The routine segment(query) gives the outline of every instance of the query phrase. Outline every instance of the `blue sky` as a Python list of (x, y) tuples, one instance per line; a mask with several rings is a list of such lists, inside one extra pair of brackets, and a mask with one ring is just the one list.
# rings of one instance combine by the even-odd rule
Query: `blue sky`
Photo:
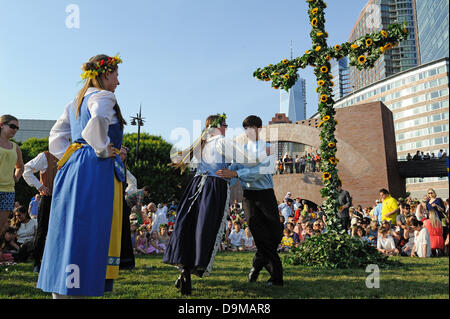
[[(127, 1), (109, 0), (24, 0), (12, 1), (0, 0), (0, 114), (11, 114), (23, 119), (57, 119), (65, 106), (76, 94), (81, 87), (80, 68), (90, 57), (100, 53), (111, 55), (119, 53), (124, 62), (119, 68), (120, 85), (116, 91), (118, 102), (127, 120), (138, 111), (141, 102), (146, 123), (142, 131), (161, 136), (173, 143), (170, 136), (174, 129), (181, 127), (192, 132), (194, 119), (202, 123), (209, 114), (227, 112), (229, 127), (239, 127), (246, 116), (252, 114), (260, 115), (265, 125), (279, 110), (279, 91), (273, 90), (268, 82), (259, 82), (251, 76), (255, 69), (290, 57), (290, 41), (293, 41), (294, 56), (298, 56), (311, 47), (306, 0), (281, 0), (275, 1), (253, 0), (134, 0)], [(367, 0), (327, 0), (326, 28), (329, 33), (329, 45), (346, 41), (359, 14)], [(315, 114), (317, 106), (316, 86), (312, 68), (307, 68), (299, 74), (306, 79), (307, 93), (307, 117)], [(66, 7), (71, 4), (77, 5), (80, 13), (80, 28), (66, 28)], [(125, 132), (136, 132), (138, 127), (127, 125)]]

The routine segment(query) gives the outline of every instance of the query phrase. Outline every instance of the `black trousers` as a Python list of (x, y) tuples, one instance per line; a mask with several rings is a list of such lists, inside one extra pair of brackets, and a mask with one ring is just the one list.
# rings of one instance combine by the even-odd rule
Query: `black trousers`
[[(121, 252), (119, 270), (131, 270), (135, 268), (135, 259), (131, 239), (130, 221), (129, 218), (131, 211), (130, 207), (126, 204), (125, 197), (124, 195), (123, 202), (123, 217), (122, 224), (121, 247)], [(124, 187), (125, 190), (125, 184)]]
[(47, 236), (51, 204), (52, 200), (52, 196), (42, 196), (38, 208), (38, 215), (37, 219), (38, 223), (37, 231), (34, 240), (33, 251), (32, 255), (35, 263), (35, 266), (39, 266), (42, 258), (45, 245), (46, 236)]
[(249, 227), (254, 239), (257, 250), (253, 259), (253, 267), (259, 272), (264, 266), (271, 272), (271, 276), (270, 280), (276, 283), (283, 283), (283, 272), (282, 263), (277, 251), (278, 246), (281, 241), (283, 234), (283, 225), (280, 220), (276, 198), (273, 189), (266, 189), (264, 190), (244, 190), (243, 199), (243, 207)]

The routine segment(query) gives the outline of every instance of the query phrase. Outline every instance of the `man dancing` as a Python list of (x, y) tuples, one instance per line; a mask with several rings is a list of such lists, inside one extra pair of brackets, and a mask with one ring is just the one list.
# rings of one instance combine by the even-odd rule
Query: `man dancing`
[[(223, 169), (216, 172), (218, 176), (226, 178), (239, 178), (244, 191), (243, 196), (243, 207), (248, 225), (253, 236), (257, 249), (253, 261), (253, 265), (248, 276), (249, 282), (256, 282), (260, 272), (264, 267), (268, 270), (271, 276), (268, 282), (268, 286), (276, 285), (283, 286), (283, 271), (282, 264), (277, 251), (277, 248), (283, 236), (283, 226), (280, 220), (277, 203), (273, 187), (273, 180), (272, 176), (275, 168), (275, 155), (270, 155), (267, 159), (255, 166), (248, 166), (244, 164), (236, 163), (232, 164), (229, 169)], [(257, 152), (260, 149), (267, 148), (266, 142), (259, 139), (260, 133), (262, 126), (262, 120), (258, 117), (253, 115), (248, 117), (242, 122), (249, 142), (244, 146), (244, 150)]]

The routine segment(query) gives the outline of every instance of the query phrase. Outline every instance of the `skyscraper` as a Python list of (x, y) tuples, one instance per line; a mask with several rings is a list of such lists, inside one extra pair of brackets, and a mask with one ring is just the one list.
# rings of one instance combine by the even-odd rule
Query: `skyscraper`
[(333, 59), (331, 62), (331, 72), (333, 76), (333, 81), (335, 85), (333, 88), (333, 95), (335, 100), (340, 99), (352, 92), (351, 88), (349, 74), (349, 70), (348, 59), (349, 58), (345, 57), (337, 61)]
[(287, 92), (284, 90), (280, 90), (280, 113), (286, 114), (289, 119), (293, 122), (304, 120), (306, 119), (306, 88), (305, 79), (299, 77), (295, 85)]
[(421, 63), (424, 64), (445, 57), (449, 57), (449, 0), (415, 0), (416, 10), (417, 15), (418, 35), (420, 47), (420, 51)]
[(357, 90), (397, 73), (407, 70), (420, 64), (419, 53), (419, 45), (417, 37), (417, 28), (414, 0), (369, 0), (360, 15), (349, 37), (349, 41), (353, 41), (366, 34), (376, 32), (386, 28), (393, 23), (401, 23), (406, 22), (409, 34), (407, 39), (403, 41), (397, 46), (388, 51), (383, 55), (378, 60), (373, 69), (360, 71), (353, 67), (350, 67), (350, 80), (353, 91)]

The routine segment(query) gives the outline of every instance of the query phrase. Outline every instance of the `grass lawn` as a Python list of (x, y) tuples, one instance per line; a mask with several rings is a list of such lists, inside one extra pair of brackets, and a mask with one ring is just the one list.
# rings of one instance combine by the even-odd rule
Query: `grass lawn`
[[(320, 270), (307, 267), (284, 265), (285, 286), (267, 288), (265, 284), (269, 277), (265, 269), (261, 274), (257, 283), (247, 283), (247, 277), (254, 253), (244, 252), (218, 252), (212, 276), (201, 278), (193, 276), (193, 295), (187, 298), (218, 299), (234, 299), (281, 298), (285, 299), (322, 298), (330, 299), (335, 298), (353, 299), (368, 298), (416, 298), (449, 299), (449, 257), (423, 259), (402, 257), (390, 257), (402, 262), (402, 266), (389, 269), (380, 269), (380, 288), (366, 288), (366, 278), (371, 274), (362, 269), (332, 270)], [(131, 271), (121, 271), (112, 293), (106, 295), (105, 298), (122, 299), (168, 299), (181, 298), (180, 294), (173, 284), (178, 275), (176, 268), (162, 263), (160, 256), (136, 256), (136, 268)], [(0, 268), (0, 299), (33, 298), (51, 298), (51, 295), (35, 288), (38, 275), (32, 272), (32, 262)]]

